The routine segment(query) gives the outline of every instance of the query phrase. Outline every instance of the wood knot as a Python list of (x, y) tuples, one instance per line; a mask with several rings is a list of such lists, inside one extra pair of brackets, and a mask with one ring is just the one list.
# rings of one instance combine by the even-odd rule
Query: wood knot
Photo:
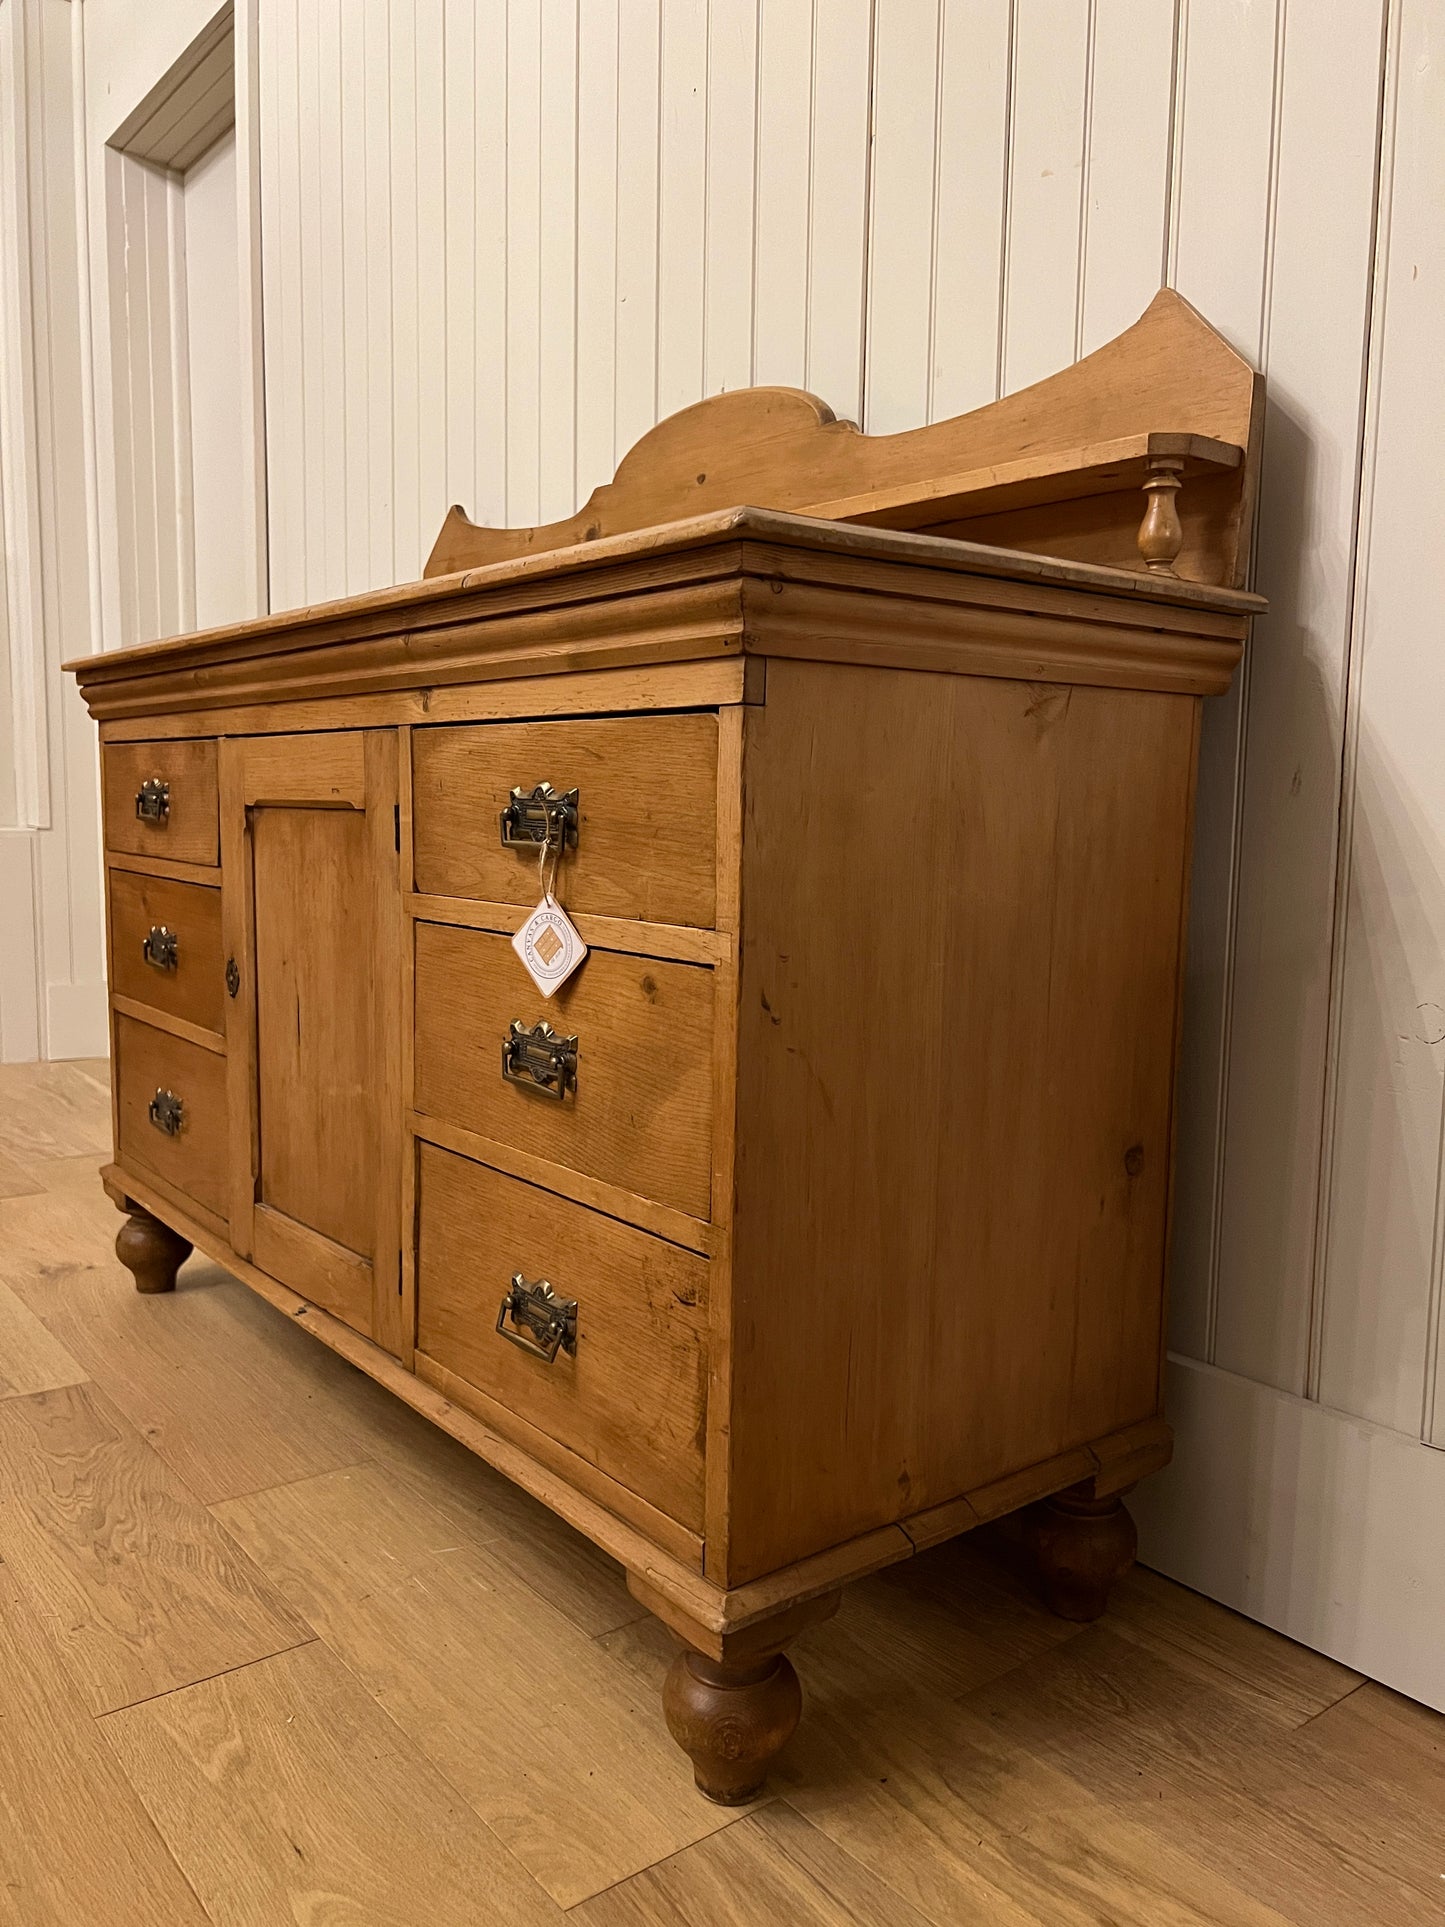
[(1131, 1178), (1139, 1175), (1143, 1168), (1145, 1159), (1143, 1146), (1138, 1143), (1129, 1147), (1125, 1154), (1124, 1163), (1126, 1172)]

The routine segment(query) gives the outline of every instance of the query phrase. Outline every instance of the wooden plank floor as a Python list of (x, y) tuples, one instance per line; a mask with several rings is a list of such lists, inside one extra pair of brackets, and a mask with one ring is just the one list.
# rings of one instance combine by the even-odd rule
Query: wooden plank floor
[(961, 1540), (852, 1589), (839, 1616), (794, 1649), (809, 1708), (765, 1802), (736, 1814), (703, 1803), (663, 1728), (657, 1694), (673, 1648), (604, 1557), (226, 1275), (192, 1259), (174, 1296), (141, 1298), (111, 1254), (118, 1219), (95, 1178), (110, 1138), (105, 1065), (0, 1068), (0, 1922), (26, 1927), (291, 1927), (295, 1921), (430, 1927), (576, 1920), (588, 1927), (952, 1927), (962, 1922), (1014, 1927), (1390, 1927), (1445, 1919), (1445, 1720), (1142, 1569), (1095, 1628), (1067, 1627), (1032, 1602), (996, 1542)]

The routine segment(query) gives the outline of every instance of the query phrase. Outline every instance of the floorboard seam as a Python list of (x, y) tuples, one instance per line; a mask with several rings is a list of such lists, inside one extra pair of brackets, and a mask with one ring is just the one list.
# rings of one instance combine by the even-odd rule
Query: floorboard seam
[(188, 1691), (193, 1688), (266, 1663), (288, 1653), (298, 1651), (312, 1644), (321, 1643), (320, 1636), (313, 1630), (308, 1637), (279, 1648), (273, 1652), (259, 1655), (192, 1680), (187, 1681), (92, 1715), (99, 1726), (119, 1714)]

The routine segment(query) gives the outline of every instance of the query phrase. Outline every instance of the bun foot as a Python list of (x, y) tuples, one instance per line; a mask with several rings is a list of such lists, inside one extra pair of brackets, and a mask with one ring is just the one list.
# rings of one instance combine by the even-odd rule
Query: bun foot
[(1028, 1538), (1038, 1590), (1047, 1607), (1062, 1618), (1080, 1623), (1094, 1621), (1105, 1612), (1112, 1586), (1133, 1565), (1137, 1548), (1136, 1526), (1118, 1494), (1099, 1499), (1077, 1491), (1064, 1491), (1032, 1508), (1028, 1520)]
[(189, 1242), (162, 1222), (138, 1207), (131, 1206), (129, 1215), (117, 1235), (115, 1249), (118, 1260), (132, 1273), (137, 1291), (148, 1295), (174, 1289), (178, 1269), (194, 1248)]
[(721, 1805), (742, 1805), (760, 1792), (771, 1763), (796, 1728), (802, 1709), (802, 1693), (795, 1670), (785, 1656), (777, 1652), (750, 1664), (718, 1662), (692, 1651), (683, 1651), (675, 1660), (663, 1688), (663, 1708), (670, 1733), (692, 1760), (697, 1788), (709, 1799)]

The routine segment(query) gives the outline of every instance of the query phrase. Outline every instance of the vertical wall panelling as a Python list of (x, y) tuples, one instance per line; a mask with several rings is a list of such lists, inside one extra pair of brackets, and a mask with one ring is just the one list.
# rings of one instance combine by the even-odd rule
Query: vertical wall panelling
[[(307, 371), (318, 394), (322, 473), (322, 542), (318, 590), (323, 596), (343, 593), (347, 580), (348, 450), (353, 431), (346, 407), (346, 272), (342, 202), (346, 177), (343, 167), (341, 85), (341, 38), (343, 9), (323, 6), (303, 10), (313, 21), (307, 39), (312, 59), (303, 65), (303, 84), (311, 97), (306, 118), (313, 132), (302, 140), (303, 177), (311, 182), (307, 198), (314, 211), (315, 225), (307, 252), (313, 278), (302, 284), (318, 312), (317, 355)], [(308, 408), (308, 428), (318, 419)], [(314, 174), (307, 161), (314, 154)]]
[(786, 0), (759, 0), (757, 150), (755, 197), (753, 352), (753, 382), (807, 386), (808, 294), (810, 257), (809, 216), (812, 187), (812, 132), (815, 43), (815, 10)]
[(414, 0), (417, 121), (416, 227), (418, 236), (417, 369), (417, 495), (409, 502), (398, 502), (398, 512), (409, 516), (406, 574), (418, 576), (449, 503), (445, 487), (448, 402), (446, 342), (453, 320), (446, 303), (445, 250), (447, 197), (445, 133), (445, 81), (444, 0)]
[(392, 516), (395, 571), (399, 580), (412, 579), (419, 571), (422, 557), (418, 507), (421, 490), (418, 457), (421, 388), (419, 316), (422, 298), (418, 228), (418, 116), (435, 111), (435, 104), (418, 100), (415, 0), (388, 0), (390, 92), (390, 203), (382, 248), (390, 247), (392, 334)]
[(752, 339), (754, 292), (755, 172), (757, 153), (757, 0), (712, 0), (708, 10), (708, 36), (704, 266), (703, 392), (709, 394), (746, 386), (752, 381)]
[(868, 272), (866, 429), (874, 433), (894, 432), (928, 419), (930, 398), (930, 326), (934, 292), (935, 218), (943, 0), (931, 0), (912, 8), (879, 10), (874, 43), (874, 128)]
[(659, 169), (657, 411), (663, 417), (701, 398), (703, 391), (703, 342), (706, 313), (705, 261), (707, 226), (708, 98), (708, 0), (668, 0), (662, 11), (660, 162)]
[(575, 507), (577, 245), (577, 72), (579, 0), (546, 0), (540, 22), (539, 316), (538, 322), (539, 364), (538, 453), (539, 515), (544, 521), (569, 516)]
[(1342, 958), (1328, 1227), (1322, 1275), (1318, 1394), (1323, 1402), (1402, 1431), (1415, 1431), (1425, 1408), (1425, 1436), (1445, 1444), (1445, 1413), (1433, 1367), (1439, 1352), (1441, 1109), (1445, 1069), (1445, 761), (1439, 744), (1445, 677), (1440, 650), (1417, 642), (1445, 630), (1445, 591), (1421, 560), (1437, 542), (1445, 500), (1437, 455), (1445, 425), (1438, 371), (1445, 251), (1439, 214), (1445, 192), (1444, 7), (1408, 0), (1400, 9), (1391, 85), (1393, 164), (1382, 182), (1373, 404), (1366, 447), (1366, 479), (1357, 604), (1352, 786), (1340, 903)]
[(1383, 9), (1379, 4), (1327, 15), (1307, 8), (1289, 10), (1278, 124), (1274, 231), (1266, 313), (1266, 364), (1270, 385), (1256, 579), (1272, 606), (1256, 633), (1249, 689), (1249, 736), (1244, 787), (1214, 1363), (1288, 1390), (1305, 1390), (1329, 984), (1342, 724), (1350, 621), (1366, 331), (1372, 253)]
[(998, 399), (1004, 239), (1007, 202), (1012, 8), (1009, 0), (986, 0), (986, 4), (967, 7), (945, 6), (941, 38), (933, 230), (933, 291), (929, 351), (930, 418), (940, 421)]
[(1007, 269), (1004, 306), (1003, 390), (1011, 393), (1068, 364), (1075, 357), (1082, 225), (1092, 61), (1093, 0), (1015, 0)]
[[(1268, 0), (1234, 12), (1186, 3), (1181, 13), (1175, 86), (1175, 153), (1169, 246), (1173, 283), (1253, 362), (1263, 355), (1263, 317), (1274, 193), (1275, 105), (1281, 68), (1281, 0)], [(1170, 1336), (1174, 1350), (1200, 1359), (1212, 1357), (1217, 1301), (1218, 1228), (1223, 1192), (1225, 1094), (1229, 1067), (1229, 1021), (1234, 965), (1235, 894), (1248, 688), (1257, 644), (1252, 645), (1227, 695), (1206, 704), (1201, 737), (1177, 1132)]]
[(868, 209), (870, 187), (872, 6), (869, 0), (816, 0), (812, 104), (810, 229), (806, 383), (843, 417), (859, 420), (863, 411), (864, 349), (864, 291), (867, 283)]
[(29, 267), (36, 254), (32, 239), (32, 172), (27, 141), (29, 118), (26, 106), (38, 81), (39, 47), (32, 47), (33, 27), (13, 5), (0, 14), (0, 95), (19, 110), (0, 114), (0, 213), (6, 237), (0, 280), (0, 490), (7, 567), (5, 582), (8, 642), (9, 760), (13, 781), (14, 822), (33, 829), (48, 822), (49, 792), (44, 668), (29, 639), (42, 631), (43, 595), (38, 481), (37, 353), (44, 355), (43, 334), (38, 341)]
[(657, 418), (658, 180), (660, 47), (661, 29), (659, 0), (627, 0), (618, 14), (617, 202), (615, 379), (617, 452), (623, 454)]
[[(474, 499), (478, 452), (479, 384), (489, 380), (489, 372), (477, 366), (474, 317), (478, 309), (479, 281), (486, 264), (479, 262), (478, 199), (474, 89), (477, 67), (477, 36), (482, 24), (470, 0), (445, 0), (443, 49), (445, 221), (444, 254), (446, 334), (445, 351), (445, 495), (447, 504), (458, 503), (470, 509)], [(343, 77), (343, 94), (353, 99), (359, 90), (349, 75)]]
[(540, 520), (541, 399), (540, 337), (542, 298), (541, 261), (541, 17), (543, 0), (511, 0), (506, 39), (507, 108), (507, 266), (507, 519), (514, 523)]
[(618, 173), (619, 33), (618, 0), (590, 0), (580, 9), (577, 88), (576, 431), (574, 492), (578, 503), (613, 475), (617, 457), (616, 400), (618, 313)]
[(1144, 0), (1094, 0), (1087, 161), (1083, 199), (1076, 353), (1085, 354), (1118, 334), (1142, 312), (1164, 277), (1178, 1), (1173, 5)]

